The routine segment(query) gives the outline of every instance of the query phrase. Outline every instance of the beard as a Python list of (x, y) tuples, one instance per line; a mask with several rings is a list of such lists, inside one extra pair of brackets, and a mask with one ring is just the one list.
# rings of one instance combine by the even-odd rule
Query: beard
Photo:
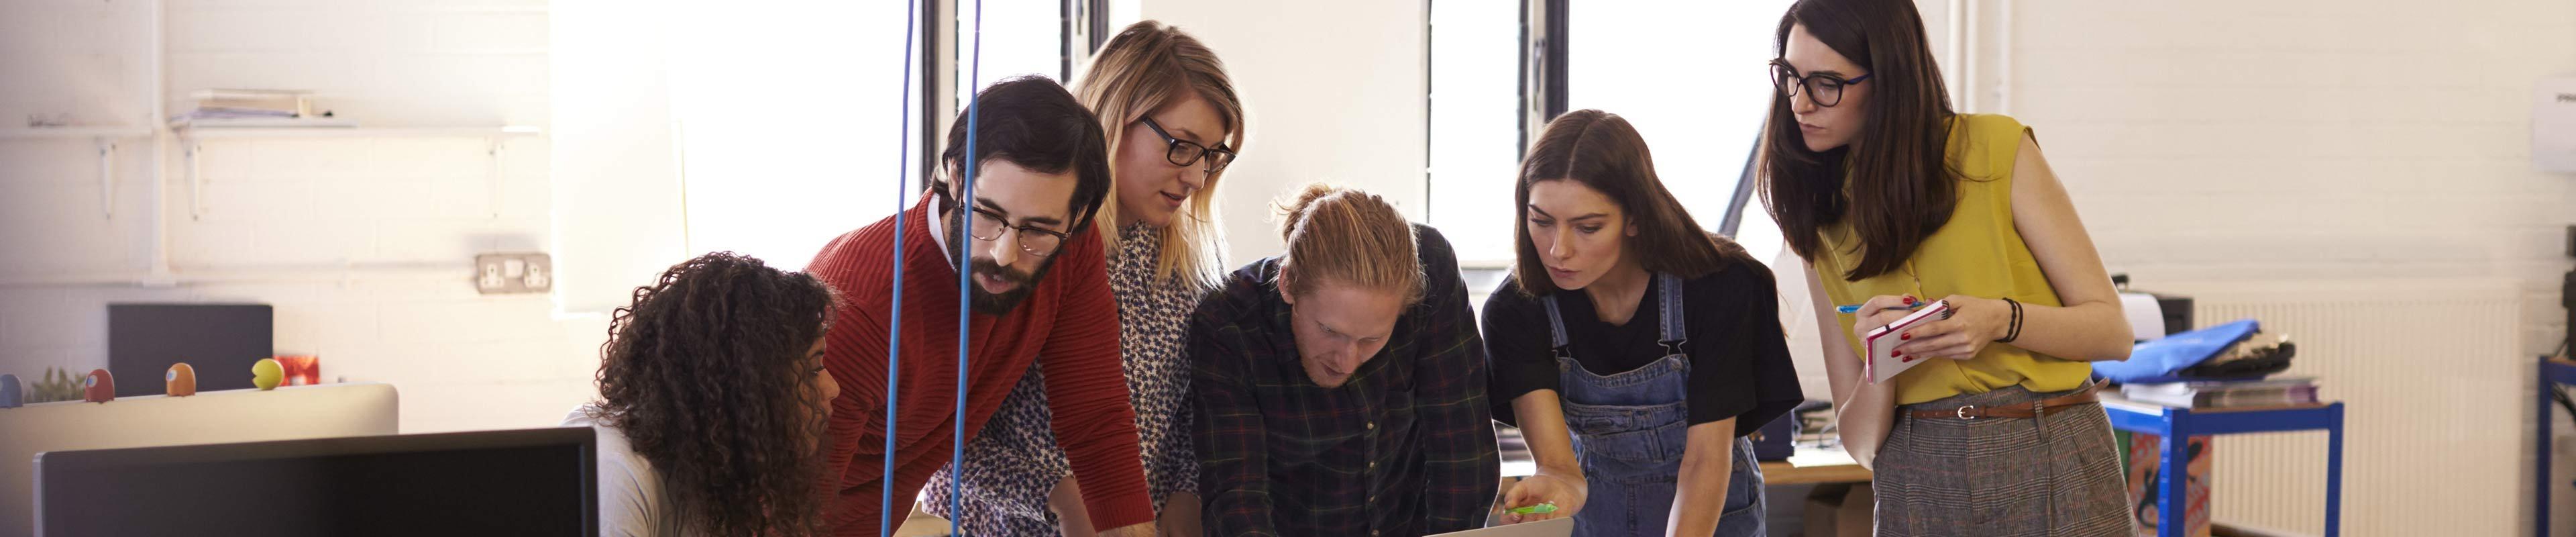
[[(1054, 260), (1049, 256), (1035, 271), (1023, 272), (1004, 267), (989, 259), (973, 257), (967, 265), (970, 274), (988, 276), (1014, 285), (1010, 291), (997, 294), (987, 291), (983, 286), (971, 283), (967, 286), (970, 291), (969, 307), (974, 313), (997, 316), (1007, 314), (1028, 297), (1051, 268)], [(948, 235), (946, 253), (952, 261), (964, 254), (964, 246), (971, 238), (964, 232), (963, 210), (951, 210), (946, 218)]]

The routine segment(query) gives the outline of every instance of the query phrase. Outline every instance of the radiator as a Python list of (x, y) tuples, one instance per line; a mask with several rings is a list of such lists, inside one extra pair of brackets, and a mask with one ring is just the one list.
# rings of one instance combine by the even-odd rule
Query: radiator
[[(2294, 288), (2188, 287), (2195, 298), (2195, 321), (2204, 327), (2248, 317), (2261, 321), (2260, 343), (2288, 334), (2299, 348), (2289, 374), (2318, 377), (2321, 397), (2346, 403), (2346, 434), (2342, 500), (2343, 530), (2353, 536), (2512, 535), (2528, 532), (2529, 437), (2532, 433), (2533, 361), (2519, 349), (2520, 297), (2509, 282), (2386, 282), (2299, 284)], [(2218, 436), (2214, 444), (2213, 521), (2315, 535), (2323, 535), (2326, 433), (2303, 432)]]

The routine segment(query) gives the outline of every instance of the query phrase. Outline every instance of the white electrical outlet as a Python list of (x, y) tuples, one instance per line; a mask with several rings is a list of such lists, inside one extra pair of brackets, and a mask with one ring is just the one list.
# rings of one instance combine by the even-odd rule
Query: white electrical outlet
[(477, 276), (475, 282), (478, 292), (485, 294), (522, 294), (545, 293), (551, 290), (551, 259), (549, 254), (534, 252), (522, 253), (493, 253), (476, 255), (475, 262)]
[(483, 264), (478, 262), (478, 273), (477, 286), (480, 291), (490, 293), (502, 288), (506, 283), (501, 274), (501, 267), (497, 264)]

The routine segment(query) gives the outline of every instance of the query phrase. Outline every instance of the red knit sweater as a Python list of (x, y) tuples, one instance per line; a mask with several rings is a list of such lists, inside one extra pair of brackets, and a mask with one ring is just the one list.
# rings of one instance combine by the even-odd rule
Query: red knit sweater
[[(1061, 246), (1051, 270), (1019, 306), (1003, 316), (975, 315), (970, 320), (969, 392), (965, 428), (970, 442), (1033, 363), (1043, 355), (1047, 398), (1054, 417), (1053, 432), (1082, 485), (1086, 508), (1098, 530), (1145, 523), (1154, 517), (1143, 475), (1121, 359), (1117, 311), (1106, 277), (1104, 246), (1096, 233), (1082, 232)], [(877, 535), (884, 487), (886, 376), (893, 223), (892, 216), (832, 240), (806, 268), (840, 293), (845, 301), (827, 338), (826, 368), (842, 388), (828, 426), (831, 449), (827, 476), (838, 476), (830, 519), (834, 534)], [(907, 507), (929, 477), (950, 461), (956, 415), (958, 274), (927, 230), (927, 196), (906, 212), (901, 235), (905, 249), (896, 469), (893, 481), (898, 511)]]

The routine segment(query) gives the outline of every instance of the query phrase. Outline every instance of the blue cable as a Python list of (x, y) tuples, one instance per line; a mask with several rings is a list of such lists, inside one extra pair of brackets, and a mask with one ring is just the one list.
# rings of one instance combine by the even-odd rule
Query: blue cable
[(903, 299), (903, 259), (905, 196), (905, 163), (911, 159), (908, 147), (910, 128), (908, 124), (910, 107), (909, 94), (914, 35), (913, 19), (917, 16), (915, 3), (907, 2), (905, 45), (900, 68), (903, 72), (899, 112), (899, 140), (896, 206), (893, 247), (892, 297), (888, 337), (885, 446), (883, 461), (883, 498), (881, 506), (881, 537), (890, 537), (895, 527), (892, 508), (894, 501), (892, 479), (895, 473), (899, 392), (900, 356), (900, 324)]
[[(962, 518), (962, 458), (967, 410), (968, 366), (971, 302), (970, 290), (972, 267), (968, 248), (958, 248), (959, 295), (956, 402), (956, 412), (952, 417), (954, 432), (952, 447), (950, 510), (951, 535), (960, 535), (958, 519)], [(960, 227), (971, 227), (972, 216), (962, 213), (971, 209), (975, 199), (975, 178), (979, 158), (976, 150), (980, 95), (980, 91), (970, 94), (967, 117), (968, 127), (963, 166), (963, 195), (958, 201), (958, 209), (961, 213)], [(970, 59), (969, 85), (980, 84), (981, 22), (984, 13), (981, 0), (976, 0), (972, 34), (974, 50)]]

